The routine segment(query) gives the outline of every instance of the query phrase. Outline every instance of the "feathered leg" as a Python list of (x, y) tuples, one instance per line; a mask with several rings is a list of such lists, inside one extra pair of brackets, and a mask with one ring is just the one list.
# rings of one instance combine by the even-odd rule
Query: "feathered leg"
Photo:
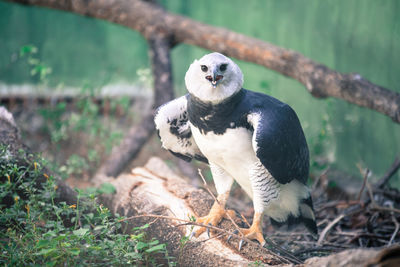
[[(271, 175), (263, 166), (260, 162), (256, 162), (250, 172), (250, 177), (253, 195), (254, 215), (252, 224), (249, 229), (240, 229), (241, 233), (246, 237), (250, 239), (257, 240), (263, 247), (265, 244), (265, 240), (263, 236), (262, 229), (262, 221), (265, 207), (278, 198), (280, 191), (279, 185), (276, 181)], [(239, 245), (239, 250), (243, 242), (242, 240)]]
[[(224, 218), (228, 218), (228, 214), (232, 219), (235, 215), (235, 212), (232, 210), (225, 210), (225, 206), (227, 201), (229, 197), (230, 190), (233, 183), (233, 178), (228, 174), (224, 170), (218, 166), (210, 163), (210, 168), (212, 173), (215, 186), (218, 194), (217, 199), (219, 201), (215, 201), (208, 215), (196, 219), (196, 221), (205, 225), (211, 225), (216, 226)], [(206, 227), (200, 227), (193, 233), (195, 237), (200, 236), (203, 232), (207, 230)]]

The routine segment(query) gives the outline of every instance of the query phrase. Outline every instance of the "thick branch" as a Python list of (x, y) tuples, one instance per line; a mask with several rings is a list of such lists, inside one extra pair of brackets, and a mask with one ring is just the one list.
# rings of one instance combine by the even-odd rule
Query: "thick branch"
[(126, 134), (120, 144), (120, 145), (113, 147), (111, 154), (108, 158), (106, 162), (101, 167), (96, 174), (93, 182), (95, 183), (103, 181), (94, 181), (98, 178), (102, 178), (103, 175), (116, 177), (120, 173), (124, 170), (124, 169), (131, 161), (140, 151), (142, 147), (152, 135), (155, 129), (153, 120), (154, 116), (152, 112), (144, 116), (140, 122), (136, 125), (132, 126)]
[(126, 26), (138, 31), (148, 39), (157, 34), (173, 35), (176, 43), (181, 42), (198, 46), (211, 50), (220, 52), (232, 57), (255, 63), (276, 71), (284, 75), (295, 79), (304, 84), (310, 93), (316, 97), (336, 97), (357, 105), (375, 110), (389, 116), (394, 121), (400, 124), (400, 94), (376, 85), (357, 74), (343, 74), (330, 69), (323, 65), (313, 61), (296, 52), (273, 45), (269, 43), (224, 29), (203, 24), (182, 16), (171, 14), (155, 4), (138, 0), (109, 0), (95, 1), (73, 0), (10, 0), (8, 1), (34, 5), (38, 5), (63, 10), (110, 21)]

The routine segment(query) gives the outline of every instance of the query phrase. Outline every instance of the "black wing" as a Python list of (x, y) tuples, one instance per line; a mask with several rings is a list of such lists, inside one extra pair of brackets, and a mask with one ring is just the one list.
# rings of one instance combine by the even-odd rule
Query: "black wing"
[(288, 105), (271, 98), (266, 108), (258, 108), (248, 115), (248, 122), (254, 129), (252, 141), (254, 151), (261, 162), (276, 180), (280, 183), (285, 184), (295, 179), (300, 181), (305, 184), (307, 182), (309, 170), (309, 152), (304, 134), (297, 116), (293, 110)]
[(186, 161), (190, 161), (194, 158), (207, 163), (209, 162), (200, 151), (192, 135), (188, 119), (187, 110), (187, 100), (186, 96), (182, 96), (167, 103), (158, 108), (154, 120), (163, 147), (168, 150), (174, 155)]

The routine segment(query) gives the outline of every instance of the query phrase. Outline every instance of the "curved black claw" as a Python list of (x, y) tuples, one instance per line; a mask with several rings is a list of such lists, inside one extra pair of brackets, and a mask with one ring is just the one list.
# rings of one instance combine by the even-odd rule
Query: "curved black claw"
[(238, 250), (240, 251), (245, 242), (242, 238), (239, 242), (239, 245)]
[[(210, 228), (208, 227), (207, 226), (206, 230), (208, 237), (209, 239), (210, 237)], [(210, 223), (207, 224), (210, 226), (212, 226), (212, 224)]]
[[(232, 237), (232, 235), (229, 235), (226, 241), (229, 243), (229, 242)], [(237, 229), (233, 231), (233, 234), (238, 234), (239, 232)]]
[(189, 240), (193, 238), (196, 234), (196, 233), (194, 230), (189, 236)]

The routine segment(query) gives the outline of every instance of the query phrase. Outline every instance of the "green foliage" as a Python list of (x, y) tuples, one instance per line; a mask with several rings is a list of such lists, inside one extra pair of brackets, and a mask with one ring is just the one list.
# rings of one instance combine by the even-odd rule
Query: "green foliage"
[[(0, 251), (0, 265), (7, 266), (59, 266), (63, 265), (80, 266), (93, 266), (156, 265), (155, 256), (160, 254), (169, 261), (169, 266), (174, 264), (168, 256), (165, 244), (160, 244), (158, 240), (147, 238), (144, 231), (150, 225), (134, 228), (131, 235), (122, 233), (122, 223), (123, 217), (118, 216), (114, 217), (108, 209), (96, 203), (96, 193), (85, 193), (79, 190), (77, 203), (70, 205), (64, 202), (56, 203), (57, 187), (54, 177), (43, 172), (43, 167), (46, 163), (39, 159), (35, 162), (23, 164), (8, 160), (9, 153), (6, 147), (0, 147)], [(100, 193), (115, 193), (115, 188), (109, 184), (105, 184), (99, 189)], [(85, 196), (85, 202), (80, 201)]]
[[(129, 98), (124, 97), (105, 100), (109, 102), (110, 110), (107, 120), (102, 113), (102, 106), (96, 102), (96, 96), (99, 92), (86, 84), (82, 89), (78, 100), (73, 108), (68, 106), (68, 102), (60, 102), (54, 106), (44, 107), (39, 110), (39, 114), (43, 117), (45, 124), (44, 132), (48, 133), (55, 149), (59, 150), (66, 144), (75, 144), (81, 141), (82, 145), (79, 153), (69, 155), (65, 162), (57, 162), (62, 165), (56, 168), (62, 172), (63, 177), (67, 177), (71, 175), (81, 175), (84, 173), (92, 172), (96, 169), (97, 165), (105, 155), (111, 152), (112, 147), (119, 143), (122, 140), (123, 132), (110, 126), (116, 122), (117, 107), (121, 107), (125, 114), (130, 106)], [(69, 152), (63, 151), (64, 155)]]
[(47, 79), (48, 75), (52, 72), (52, 69), (36, 57), (34, 56), (38, 51), (37, 47), (33, 45), (25, 45), (20, 48), (20, 50), (19, 54), (20, 58), (27, 56), (27, 62), (31, 68), (30, 72), (31, 76), (38, 76), (40, 82), (46, 82), (47, 84)]
[(257, 260), (258, 261), (255, 261), (249, 264), (248, 267), (255, 267), (264, 266), (264, 265), (261, 261)]
[[(127, 114), (130, 104), (130, 97), (111, 98), (107, 99), (103, 98), (103, 102), (99, 102), (97, 97), (100, 93), (99, 89), (86, 82), (82, 87), (77, 101), (71, 105), (68, 101), (63, 101), (40, 108), (38, 112), (42, 117), (45, 124), (43, 131), (44, 135), (49, 135), (52, 145), (49, 149), (50, 154), (59, 154), (60, 150), (66, 146), (76, 146), (80, 147), (79, 152), (62, 150), (66, 158), (55, 158), (56, 162), (53, 163), (53, 170), (59, 172), (61, 176), (65, 178), (74, 175), (89, 175), (95, 171), (102, 158), (107, 154), (111, 152), (112, 147), (119, 143), (123, 136), (122, 132), (112, 127), (117, 121), (116, 117), (119, 111)], [(46, 85), (52, 69), (39, 60), (37, 56), (39, 49), (33, 45), (23, 45), (19, 51), (19, 59), (25, 59), (30, 68), (30, 72), (32, 76), (38, 76), (41, 85)], [(147, 83), (151, 82), (149, 69), (141, 69), (138, 73), (141, 83)], [(104, 116), (103, 110), (107, 109), (107, 116)], [(63, 89), (61, 84), (59, 89)]]
[(326, 113), (322, 118), (322, 125), (320, 131), (314, 136), (308, 140), (309, 145), (311, 162), (310, 164), (311, 172), (317, 172), (327, 168), (331, 161), (329, 153), (330, 152), (332, 153), (333, 132), (332, 127), (329, 116)]

